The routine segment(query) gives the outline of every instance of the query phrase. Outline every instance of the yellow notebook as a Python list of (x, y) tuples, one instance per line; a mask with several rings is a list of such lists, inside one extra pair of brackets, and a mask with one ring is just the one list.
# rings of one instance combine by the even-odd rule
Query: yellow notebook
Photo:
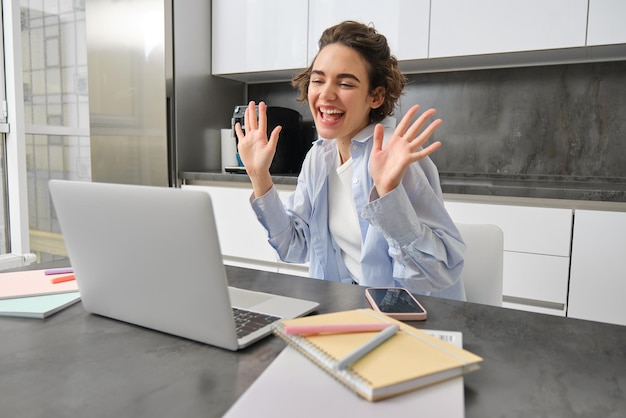
[[(478, 369), (482, 358), (401, 322), (369, 309), (352, 310), (280, 321), (275, 327), (273, 332), (338, 380), (366, 399), (373, 401), (393, 396), (456, 377)], [(337, 369), (335, 363), (371, 339), (377, 332), (366, 332), (335, 334), (330, 333), (304, 336), (285, 334), (284, 325), (314, 325), (374, 323), (385, 322), (397, 324), (400, 330), (391, 338), (345, 369)]]

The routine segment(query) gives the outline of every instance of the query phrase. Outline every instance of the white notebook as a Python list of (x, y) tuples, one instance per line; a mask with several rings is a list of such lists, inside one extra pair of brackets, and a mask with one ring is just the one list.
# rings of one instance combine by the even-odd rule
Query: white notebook
[(335, 379), (293, 348), (287, 346), (251, 386), (223, 416), (227, 418), (270, 417), (274, 418), (311, 417), (323, 417), (327, 418), (352, 416), (361, 418), (370, 417), (398, 417), (407, 416), (407, 410), (412, 412), (408, 415), (422, 416), (432, 418), (447, 418), (464, 417), (464, 379), (460, 377), (391, 398), (375, 402), (370, 402), (360, 397)]

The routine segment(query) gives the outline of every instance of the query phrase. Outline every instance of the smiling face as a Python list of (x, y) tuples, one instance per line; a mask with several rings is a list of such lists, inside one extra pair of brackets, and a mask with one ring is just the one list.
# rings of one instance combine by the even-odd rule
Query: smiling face
[(384, 99), (384, 95), (380, 93), (380, 88), (375, 90), (375, 94), (370, 94), (370, 83), (366, 63), (361, 55), (353, 49), (336, 43), (325, 46), (318, 54), (312, 66), (307, 97), (318, 133), (322, 138), (335, 139), (342, 143), (349, 143), (356, 134), (369, 124), (369, 114), (371, 109), (379, 107)]

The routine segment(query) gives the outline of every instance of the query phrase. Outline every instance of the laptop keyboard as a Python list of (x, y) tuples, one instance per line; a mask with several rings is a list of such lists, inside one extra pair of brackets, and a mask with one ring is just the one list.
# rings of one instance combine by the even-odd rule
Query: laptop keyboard
[(281, 318), (266, 314), (259, 313), (233, 307), (232, 308), (236, 326), (237, 337), (240, 338), (249, 334), (269, 324), (281, 319)]

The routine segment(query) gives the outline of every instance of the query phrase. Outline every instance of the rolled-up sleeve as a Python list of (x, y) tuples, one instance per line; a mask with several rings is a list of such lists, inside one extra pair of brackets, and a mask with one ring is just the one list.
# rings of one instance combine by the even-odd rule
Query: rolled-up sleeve
[(250, 200), (252, 208), (261, 224), (268, 231), (268, 242), (277, 252), (280, 259), (286, 262), (301, 263), (307, 261), (308, 257), (308, 227), (304, 221), (297, 213), (290, 209), (286, 209), (274, 185), (266, 194), (257, 198), (251, 195)]
[(421, 193), (417, 190), (412, 201), (407, 193), (405, 188), (402, 184), (383, 197), (379, 197), (374, 188), (370, 195), (370, 203), (364, 206), (361, 215), (373, 226), (379, 229), (385, 238), (389, 247), (389, 255), (392, 259), (394, 279), (412, 291), (420, 292), (437, 292), (455, 285), (460, 279), (463, 263), (464, 244), (456, 227), (445, 210), (443, 203), (429, 187), (424, 187)]

